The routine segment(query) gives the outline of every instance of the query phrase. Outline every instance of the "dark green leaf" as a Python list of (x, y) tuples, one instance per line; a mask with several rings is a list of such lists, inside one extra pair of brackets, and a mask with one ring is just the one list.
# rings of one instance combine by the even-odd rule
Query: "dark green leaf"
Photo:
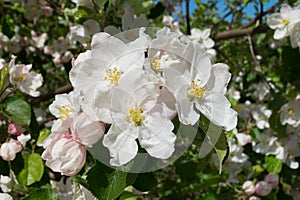
[(133, 184), (127, 181), (127, 177), (128, 173), (119, 170), (113, 169), (99, 162), (96, 162), (96, 163), (90, 170), (87, 174), (88, 189), (99, 199), (101, 200), (114, 199), (118, 197), (128, 185), (129, 185)]
[(19, 97), (15, 96), (14, 96), (7, 99), (4, 104), (4, 112), (9, 116), (12, 121), (22, 125), (29, 125), (31, 121), (31, 108), (29, 104), (26, 101)]
[(36, 188), (32, 191), (28, 195), (21, 199), (22, 200), (58, 200), (58, 199), (52, 189), (50, 185), (47, 185), (41, 188)]
[(2, 31), (7, 37), (11, 38), (13, 37), (15, 33), (14, 32), (14, 22), (12, 18), (8, 15), (3, 15), (2, 18)]

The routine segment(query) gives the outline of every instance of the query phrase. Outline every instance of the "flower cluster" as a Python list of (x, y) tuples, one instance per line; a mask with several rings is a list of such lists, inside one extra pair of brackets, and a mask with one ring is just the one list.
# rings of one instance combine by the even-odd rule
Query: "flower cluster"
[[(174, 126), (171, 120), (177, 116), (182, 124), (189, 125), (195, 125), (202, 114), (215, 124), (229, 130), (235, 128), (237, 121), (237, 113), (232, 109), (230, 103), (225, 96), (226, 88), (231, 76), (228, 66), (222, 63), (212, 64), (206, 48), (196, 41), (190, 40), (178, 32), (173, 32), (166, 28), (157, 31), (154, 39), (145, 33), (145, 29), (141, 28), (137, 39), (127, 43), (102, 31), (94, 35), (91, 42), (91, 50), (81, 53), (73, 63), (73, 67), (70, 72), (70, 80), (74, 88), (73, 92), (56, 96), (55, 100), (50, 106), (50, 112), (58, 118), (52, 126), (52, 133), (42, 144), (46, 149), (42, 156), (46, 160), (46, 164), (52, 169), (67, 175), (75, 175), (84, 164), (78, 160), (84, 161), (85, 153), (84, 146), (91, 146), (100, 140), (104, 132), (104, 123), (110, 126), (103, 138), (102, 143), (110, 152), (110, 165), (115, 166), (123, 165), (134, 159), (138, 152), (139, 144), (150, 156), (161, 159), (167, 159), (171, 157), (175, 149), (176, 136), (174, 132)], [(75, 150), (71, 151), (69, 144)]]
[(293, 9), (288, 5), (286, 4), (281, 7), (280, 12), (281, 13), (274, 13), (270, 15), (267, 19), (268, 26), (272, 29), (276, 29), (274, 35), (274, 39), (279, 40), (284, 38), (290, 36), (290, 41), (293, 48), (295, 48), (300, 47), (300, 9)]

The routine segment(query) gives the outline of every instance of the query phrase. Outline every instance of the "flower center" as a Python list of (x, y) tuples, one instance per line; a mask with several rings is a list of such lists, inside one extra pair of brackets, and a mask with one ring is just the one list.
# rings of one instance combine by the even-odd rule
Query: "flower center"
[(161, 62), (159, 60), (157, 56), (152, 57), (154, 58), (150, 58), (150, 61), (152, 70), (156, 72), (157, 73), (161, 72), (163, 71), (161, 67)]
[(18, 77), (17, 77), (13, 79), (17, 82), (22, 82), (26, 80), (26, 76), (24, 74), (20, 73)]
[(290, 23), (289, 19), (283, 19), (282, 22), (284, 25), (288, 25)]
[(196, 83), (193, 79), (191, 83), (191, 87), (188, 91), (188, 96), (191, 97), (196, 97), (200, 99), (204, 96), (205, 92), (208, 89), (204, 87), (199, 87), (199, 85), (202, 81), (198, 79), (197, 82), (199, 83)]
[(143, 121), (145, 117), (144, 117), (142, 108), (137, 108), (139, 109), (130, 109), (128, 110), (130, 119), (133, 121), (136, 126), (140, 126), (142, 121)]
[(106, 69), (106, 73), (104, 77), (104, 80), (106, 80), (110, 82), (110, 84), (117, 85), (121, 75), (122, 75), (122, 71), (121, 73), (117, 68), (117, 67), (112, 68), (114, 69)]
[(294, 111), (291, 107), (288, 111), (288, 115), (294, 115)]
[(65, 119), (69, 118), (70, 114), (70, 112), (74, 111), (70, 108), (70, 105), (66, 104), (68, 105), (63, 105), (59, 111), (59, 118), (61, 119)]

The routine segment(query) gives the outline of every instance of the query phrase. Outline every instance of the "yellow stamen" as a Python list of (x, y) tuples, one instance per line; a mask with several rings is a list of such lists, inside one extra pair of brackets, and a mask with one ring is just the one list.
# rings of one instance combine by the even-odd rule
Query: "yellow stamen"
[(284, 25), (288, 25), (290, 23), (289, 19), (283, 19), (282, 22)]
[(156, 72), (157, 73), (161, 72), (163, 71), (161, 67), (161, 62), (159, 60), (157, 56), (152, 57), (154, 58), (150, 58), (150, 61), (152, 70)]
[(198, 85), (203, 81), (199, 80), (198, 79), (198, 84), (194, 82), (196, 81), (192, 80), (191, 87), (188, 92), (189, 96), (194, 96), (200, 99), (202, 98), (205, 93), (205, 91), (208, 89), (204, 87), (198, 87)]
[(17, 77), (13, 79), (17, 82), (22, 82), (26, 80), (26, 76), (24, 74), (20, 73), (18, 77)]
[(144, 117), (142, 108), (138, 108), (137, 110), (133, 109), (130, 109), (128, 110), (129, 114), (129, 118), (133, 121), (136, 126), (140, 126), (142, 121), (143, 121), (145, 117)]
[(294, 110), (293, 109), (289, 109), (288, 111), (288, 115), (294, 115)]
[(60, 114), (59, 118), (61, 119), (65, 119), (69, 118), (70, 114), (70, 112), (74, 111), (70, 108), (70, 105), (66, 104), (68, 105), (63, 105), (59, 111), (59, 116)]
[(106, 80), (110, 82), (110, 84), (118, 85), (118, 81), (119, 81), (121, 74), (122, 76), (122, 72), (120, 72), (117, 68), (117, 67), (112, 68), (114, 69), (106, 69), (106, 75), (104, 76), (104, 80)]

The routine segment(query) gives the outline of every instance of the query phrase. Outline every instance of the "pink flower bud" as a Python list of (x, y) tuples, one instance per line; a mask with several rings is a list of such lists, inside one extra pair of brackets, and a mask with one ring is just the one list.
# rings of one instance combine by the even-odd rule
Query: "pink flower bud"
[(48, 18), (48, 17), (52, 16), (53, 10), (52, 8), (48, 6), (44, 6), (43, 8), (42, 6), (42, 12), (44, 16)]
[(51, 46), (45, 46), (43, 50), (46, 55), (52, 55), (53, 53), (53, 47)]
[(268, 196), (266, 195), (270, 194), (270, 193), (272, 189), (272, 187), (268, 182), (264, 181), (261, 181), (257, 182), (255, 186), (256, 188), (256, 194), (260, 196)]
[(246, 194), (251, 195), (255, 193), (256, 189), (254, 184), (253, 181), (245, 181), (242, 187), (242, 188)]
[(21, 125), (14, 123), (10, 123), (8, 128), (8, 132), (13, 135), (17, 136), (21, 135), (24, 131), (24, 129)]
[(12, 139), (11, 139), (7, 142), (2, 144), (0, 150), (0, 156), (1, 156), (3, 160), (10, 161), (14, 160), (17, 153), (21, 151), (22, 150), (22, 146), (20, 142), (16, 140)]
[(269, 173), (269, 174), (265, 176), (264, 181), (265, 181), (272, 186), (272, 188), (276, 187), (277, 186), (279, 182), (279, 178), (278, 175), (277, 175), (273, 173)]
[(74, 140), (73, 139), (72, 135), (71, 135), (67, 133), (65, 134), (64, 134), (60, 137), (55, 138), (49, 145), (43, 153), (41, 157), (45, 160), (46, 160), (46, 165), (54, 171), (59, 172), (63, 175), (70, 176), (76, 175), (82, 168), (85, 162), (86, 156), (86, 150), (84, 146), (80, 143)]
[(248, 199), (251, 200), (261, 200), (261, 198), (254, 196), (252, 196)]

